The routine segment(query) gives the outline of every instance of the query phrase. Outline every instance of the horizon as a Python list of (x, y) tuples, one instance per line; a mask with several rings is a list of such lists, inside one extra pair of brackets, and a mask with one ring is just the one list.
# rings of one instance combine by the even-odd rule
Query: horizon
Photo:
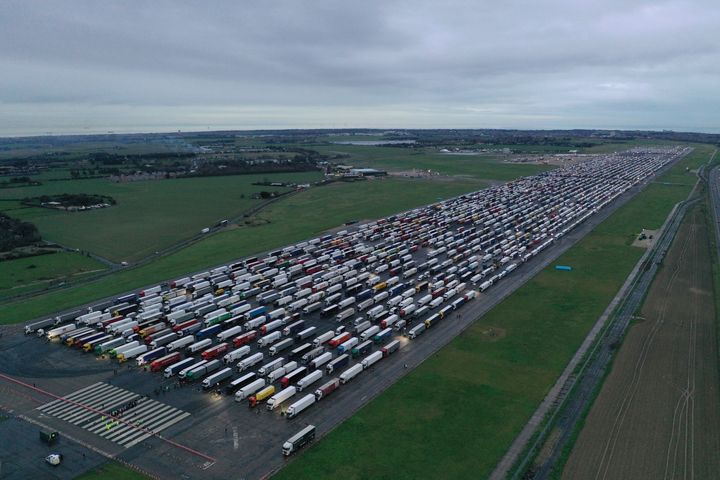
[(714, 93), (720, 78), (720, 50), (712, 33), (720, 18), (720, 6), (707, 0), (686, 2), (610, 1), (601, 5), (554, 0), (523, 5), (507, 4), (477, 5), (458, 0), (441, 5), (430, 2), (414, 2), (410, 10), (404, 2), (394, 1), (349, 5), (323, 1), (308, 6), (286, 1), (277, 4), (241, 5), (220, 1), (213, 10), (196, 3), (160, 1), (135, 9), (120, 1), (99, 4), (85, 0), (56, 3), (10, 0), (0, 19), (0, 108), (0, 135), (5, 137), (68, 134), (192, 131), (241, 129), (332, 128), (464, 128), (662, 130), (720, 133), (720, 98)]

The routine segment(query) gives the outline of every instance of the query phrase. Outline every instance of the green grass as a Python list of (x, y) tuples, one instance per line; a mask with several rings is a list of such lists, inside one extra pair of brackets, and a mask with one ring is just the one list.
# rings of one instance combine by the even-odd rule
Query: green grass
[(235, 228), (209, 236), (203, 241), (141, 267), (121, 271), (100, 280), (36, 297), (31, 300), (0, 305), (0, 323), (17, 323), (128, 290), (186, 274), (193, 271), (296, 242), (315, 235), (348, 221), (381, 217), (435, 201), (439, 198), (447, 198), (482, 188), (483, 183), (475, 180), (441, 181), (384, 179), (354, 183), (338, 183), (310, 190), (277, 202), (261, 213), (259, 226)]
[(498, 157), (486, 155), (454, 155), (440, 154), (430, 150), (409, 148), (343, 145), (321, 146), (315, 145), (313, 149), (326, 154), (341, 153), (351, 155), (347, 158), (339, 159), (334, 161), (350, 164), (357, 167), (370, 167), (394, 171), (403, 171), (415, 169), (429, 169), (445, 175), (464, 175), (481, 179), (504, 180), (511, 180), (520, 176), (532, 175), (553, 168), (541, 165), (510, 164), (501, 162)]
[(50, 283), (67, 280), (71, 277), (106, 270), (106, 266), (91, 258), (83, 256), (77, 253), (61, 252), (57, 253), (42, 255), (0, 262), (0, 297), (22, 293), (34, 290), (40, 290), (44, 288)]
[(252, 186), (251, 183), (267, 178), (272, 181), (289, 180), (307, 182), (320, 179), (320, 172), (193, 178), (187, 179), (117, 183), (104, 179), (47, 182), (39, 187), (0, 190), (0, 199), (67, 193), (91, 193), (109, 195), (117, 200), (117, 205), (108, 208), (84, 212), (69, 213), (41, 208), (17, 208), (17, 202), (0, 201), (0, 208), (10, 209), (7, 214), (35, 223), (44, 239), (82, 250), (89, 251), (117, 262), (138, 260), (199, 233), (201, 229), (223, 219), (234, 218), (261, 201), (250, 199), (251, 193), (271, 189), (286, 192), (286, 188)]
[(140, 473), (116, 462), (110, 461), (97, 468), (91, 470), (77, 477), (76, 480), (148, 480), (147, 476)]
[[(655, 184), (647, 188), (557, 260), (558, 264), (573, 265), (573, 272), (560, 272), (548, 267), (416, 369), (363, 408), (277, 475), (278, 479), (341, 477), (345, 479), (374, 478), (484, 478), (489, 474), (563, 369), (597, 318), (605, 308), (642, 254), (642, 250), (628, 245), (641, 226), (655, 229), (661, 225), (674, 204), (688, 194), (691, 187)], [(704, 147), (671, 171), (672, 176), (685, 166), (702, 162)], [(491, 342), (486, 332), (491, 328), (506, 336)], [(431, 329), (419, 341), (433, 341)]]

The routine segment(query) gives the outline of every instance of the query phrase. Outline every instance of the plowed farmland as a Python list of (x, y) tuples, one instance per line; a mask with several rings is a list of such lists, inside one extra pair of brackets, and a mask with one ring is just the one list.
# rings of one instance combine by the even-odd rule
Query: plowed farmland
[(716, 319), (714, 306), (709, 235), (702, 209), (697, 206), (688, 216), (680, 230), (637, 318), (637, 322), (630, 330), (580, 434), (563, 473), (563, 479), (715, 479), (720, 469), (720, 425), (718, 385)]

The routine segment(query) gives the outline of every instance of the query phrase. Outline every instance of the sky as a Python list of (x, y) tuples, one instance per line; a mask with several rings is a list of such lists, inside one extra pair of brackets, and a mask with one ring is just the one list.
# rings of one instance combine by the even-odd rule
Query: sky
[(256, 2), (220, 1), (3, 0), (0, 6), (0, 136), (43, 134), (289, 128), (579, 128), (676, 130), (720, 133), (720, 5), (717, 0), (688, 1), (586, 0), (424, 1), (366, 0), (359, 2), (277, 0)]

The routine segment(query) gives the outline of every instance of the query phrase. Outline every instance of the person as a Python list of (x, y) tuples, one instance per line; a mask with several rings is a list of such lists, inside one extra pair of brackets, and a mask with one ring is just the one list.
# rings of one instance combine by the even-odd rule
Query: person
[(408, 367), (408, 366), (405, 362), (404, 367), (406, 370)]

